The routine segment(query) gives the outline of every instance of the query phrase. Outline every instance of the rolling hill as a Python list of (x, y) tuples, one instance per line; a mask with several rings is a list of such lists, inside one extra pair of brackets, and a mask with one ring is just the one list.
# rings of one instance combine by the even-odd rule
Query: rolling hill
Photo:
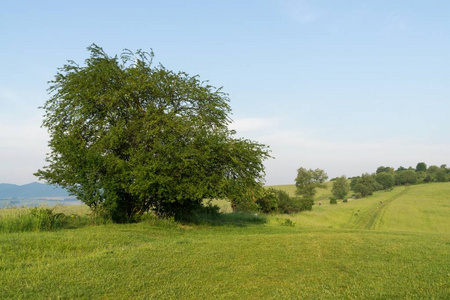
[(69, 196), (66, 190), (60, 187), (56, 187), (52, 185), (35, 182), (33, 183), (23, 185), (5, 184), (4, 183), (0, 184), (0, 199), (23, 198), (50, 197), (67, 197)]
[[(450, 235), (450, 182), (396, 187), (390, 192), (378, 191), (371, 196), (331, 205), (326, 201), (309, 211), (291, 215), (276, 214), (263, 216), (266, 222), (215, 224), (179, 224), (167, 219), (148, 219), (139, 223), (89, 226), (44, 232), (0, 233), (0, 287), (0, 299), (64, 298), (71, 299), (269, 299), (450, 299), (449, 273)], [(329, 189), (321, 192), (323, 198)], [(6, 209), (5, 214), (15, 212)]]

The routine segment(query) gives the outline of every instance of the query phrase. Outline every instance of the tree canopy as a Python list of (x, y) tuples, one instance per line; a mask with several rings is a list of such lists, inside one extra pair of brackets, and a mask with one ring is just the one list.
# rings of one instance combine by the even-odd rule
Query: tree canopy
[(327, 174), (323, 170), (319, 169), (314, 170), (310, 169), (308, 170), (302, 167), (297, 170), (297, 176), (295, 180), (296, 190), (296, 194), (304, 197), (309, 199), (313, 199), (316, 193), (316, 188), (326, 188), (326, 185), (324, 183), (328, 178)]
[(51, 96), (44, 106), (45, 114), (43, 123), (50, 135), (49, 147), (51, 151), (47, 156), (48, 165), (36, 173), (39, 178), (66, 188), (93, 209), (105, 211), (115, 222), (128, 222), (151, 210), (161, 213), (179, 215), (199, 206), (204, 198), (223, 197), (238, 197), (259, 184), (264, 175), (263, 161), (270, 157), (267, 146), (247, 139), (235, 138), (235, 132), (228, 129), (230, 111), (228, 95), (221, 90), (183, 72), (172, 72), (161, 65), (152, 66), (153, 53), (124, 51), (120, 57), (110, 57), (97, 45), (88, 46), (90, 56), (83, 67), (71, 61), (59, 70), (49, 89)]
[(426, 172), (427, 170), (427, 166), (425, 162), (419, 162), (416, 167), (415, 170), (417, 172)]
[(348, 192), (349, 194), (350, 188), (350, 187), (347, 181), (347, 180), (346, 176), (342, 176), (337, 178), (333, 181), (332, 189), (332, 193), (335, 198), (340, 199), (346, 199)]

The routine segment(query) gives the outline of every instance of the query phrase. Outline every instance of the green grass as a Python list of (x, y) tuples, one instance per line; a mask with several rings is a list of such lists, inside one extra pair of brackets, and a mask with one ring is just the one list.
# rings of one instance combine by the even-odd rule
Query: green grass
[(85, 226), (97, 222), (97, 220), (90, 215), (90, 212), (87, 206), (78, 206), (60, 206), (48, 207), (44, 206), (29, 208), (14, 208), (0, 209), (0, 233), (22, 232), (29, 231), (44, 231), (61, 229), (66, 228), (75, 228)]
[(0, 298), (13, 299), (75, 299), (279, 299), (450, 299), (450, 183), (398, 187), (390, 192), (378, 192), (369, 197), (335, 205), (315, 205), (312, 211), (293, 215), (267, 215), (267, 222), (253, 222), (255, 217), (226, 215), (220, 223), (202, 225), (178, 224), (170, 220), (158, 220), (150, 218), (142, 223), (121, 225), (110, 224), (44, 232), (0, 233)]

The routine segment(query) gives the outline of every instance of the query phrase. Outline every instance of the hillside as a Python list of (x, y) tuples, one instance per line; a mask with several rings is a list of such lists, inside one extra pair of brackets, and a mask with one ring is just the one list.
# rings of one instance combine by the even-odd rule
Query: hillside
[[(395, 187), (391, 192), (380, 191), (369, 197), (353, 200), (346, 203), (339, 202), (338, 205), (330, 205), (328, 201), (322, 201), (322, 206), (315, 205), (311, 211), (287, 217), (296, 222), (301, 226), (317, 228), (331, 228), (348, 229), (394, 231), (433, 232), (441, 232), (450, 234), (450, 183), (438, 183)], [(326, 192), (322, 190), (322, 198)], [(281, 187), (286, 190), (286, 185)]]

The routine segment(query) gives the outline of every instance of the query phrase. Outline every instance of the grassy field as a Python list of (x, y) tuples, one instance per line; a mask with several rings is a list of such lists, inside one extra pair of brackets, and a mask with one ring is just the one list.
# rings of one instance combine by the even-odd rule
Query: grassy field
[(0, 234), (0, 298), (19, 299), (59, 298), (112, 299), (368, 299), (450, 299), (450, 182), (407, 187), (398, 187), (390, 192), (378, 192), (370, 197), (332, 205), (324, 200), (322, 206), (315, 205), (312, 211), (293, 215), (270, 215), (263, 224), (260, 218), (226, 222), (222, 226), (177, 224), (169, 220), (150, 220), (138, 224), (86, 226), (81, 228), (41, 232), (7, 233)]

